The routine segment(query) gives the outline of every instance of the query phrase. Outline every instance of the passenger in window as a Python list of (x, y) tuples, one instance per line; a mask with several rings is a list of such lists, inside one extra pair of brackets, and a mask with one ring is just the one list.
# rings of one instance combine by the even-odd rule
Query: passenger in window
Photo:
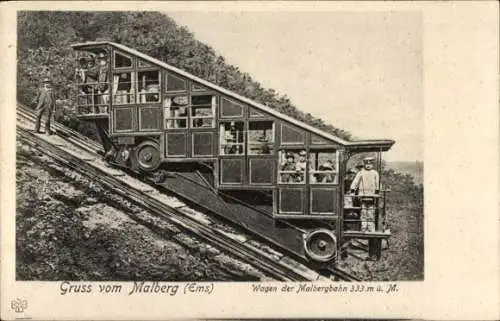
[(184, 106), (188, 105), (186, 99), (188, 98), (184, 96), (175, 96), (171, 101), (171, 107), (170, 112), (172, 117), (174, 118), (173, 123), (173, 127), (171, 128), (186, 128), (187, 126), (188, 108)]
[(299, 160), (297, 163), (297, 167), (296, 165), (297, 170), (304, 171), (306, 170), (307, 164), (307, 154), (305, 150), (303, 150), (299, 152)]
[(305, 177), (304, 174), (306, 170), (307, 166), (307, 152), (304, 150), (303, 150), (299, 152), (299, 159), (297, 163), (296, 164), (296, 170), (297, 172), (296, 177), (296, 181), (299, 182), (303, 182)]
[(165, 117), (166, 115), (165, 121), (167, 125), (167, 128), (184, 128), (180, 122), (182, 121), (185, 123), (185, 119), (179, 119), (177, 118), (182, 117), (180, 111), (180, 109), (187, 109), (182, 107), (178, 107), (172, 100), (172, 98), (166, 96), (163, 102), (163, 106), (165, 110)]
[(187, 108), (185, 107), (177, 107), (172, 109), (173, 117), (175, 118), (174, 120), (174, 124), (173, 128), (186, 128), (186, 119), (183, 117), (187, 117)]
[(319, 166), (318, 170), (320, 171), (324, 171), (324, 173), (318, 173), (316, 177), (318, 183), (333, 183), (335, 179), (335, 173), (330, 173), (335, 170), (334, 165), (334, 161), (329, 159)]
[(146, 88), (147, 93), (146, 100), (148, 102), (158, 102), (159, 100), (159, 93), (160, 87), (159, 89), (159, 84), (149, 84)]
[(97, 80), (97, 70), (95, 64), (95, 59), (93, 56), (89, 56), (86, 60), (86, 66), (85, 70), (86, 74), (85, 76), (86, 89), (87, 99), (89, 107), (89, 112), (95, 113), (95, 106), (97, 103), (97, 90), (96, 86)]
[(93, 112), (94, 98), (95, 100), (94, 94), (95, 94), (94, 90), (95, 86), (95, 77), (90, 68), (90, 62), (93, 58), (91, 55), (88, 59), (83, 57), (79, 59), (79, 68), (77, 68), (77, 78), (79, 82), (84, 83), (80, 88), (85, 98), (84, 100), (87, 107), (85, 112)]
[[(286, 162), (281, 165), (281, 171), (296, 171), (296, 166), (294, 153), (288, 152), (286, 154)], [(284, 183), (292, 183), (296, 181), (296, 174), (294, 173), (282, 173), (281, 176), (281, 182)]]
[(87, 68), (87, 62), (85, 58), (84, 57), (80, 57), (77, 62), (77, 66), (75, 70), (74, 79), (76, 81), (79, 83), (85, 83), (86, 81), (86, 77), (88, 69)]
[(159, 98), (159, 85), (157, 84), (151, 84), (141, 88), (139, 92), (140, 99), (140, 103), (155, 102), (157, 102)]
[(186, 128), (187, 126), (187, 122), (188, 112), (186, 107), (181, 107), (180, 109), (179, 107), (178, 113), (179, 117), (187, 117), (177, 120), (178, 124), (178, 128)]
[[(106, 54), (101, 52), (98, 57), (99, 66), (98, 67), (98, 80), (97, 93), (99, 97), (98, 103), (107, 105), (109, 101), (109, 87), (108, 82), (109, 74), (108, 76), (109, 71), (108, 62)], [(100, 108), (102, 113), (106, 111), (106, 106)]]
[(85, 58), (84, 57), (80, 57), (77, 62), (74, 75), (74, 81), (81, 84), (86, 82), (87, 71), (87, 63)]
[[(349, 195), (351, 185), (357, 172), (356, 172), (355, 168), (350, 168), (350, 169), (346, 171), (346, 175), (344, 179), (344, 208), (350, 208), (354, 206), (355, 206), (355, 197), (352, 197), (352, 195)], [(349, 219), (357, 218), (358, 217), (349, 217)], [(354, 212), (351, 212), (350, 216), (354, 215)]]
[(203, 119), (196, 119), (194, 120), (193, 121), (193, 126), (194, 128), (205, 127), (204, 124)]
[(364, 164), (362, 163), (358, 163), (351, 170), (353, 172), (351, 181), (347, 184), (345, 186), (346, 190), (347, 189), (346, 193), (352, 192), (351, 193), (352, 201), (354, 207), (360, 207), (361, 205), (361, 201), (359, 197), (357, 197), (358, 190), (356, 188), (353, 193), (351, 190), (351, 186), (353, 181), (357, 174), (358, 173), (364, 168)]
[(147, 91), (145, 87), (141, 87), (143, 88), (139, 90), (139, 103), (146, 103), (147, 101)]
[(225, 142), (226, 144), (224, 152), (226, 154), (243, 154), (243, 152), (241, 144), (243, 140), (242, 133), (243, 135), (242, 131), (238, 130), (236, 126), (235, 122), (231, 122), (229, 130), (225, 130)]
[(117, 76), (114, 77), (117, 78), (117, 89), (116, 93), (115, 98), (117, 104), (126, 104), (129, 102), (128, 95), (130, 91), (131, 87), (131, 74), (129, 73), (122, 73)]
[(87, 59), (83, 57), (79, 57), (78, 61), (74, 76), (74, 81), (78, 84), (79, 96), (83, 99), (79, 99), (79, 105), (84, 105), (82, 109), (83, 113), (88, 113), (91, 111), (89, 107), (93, 106), (92, 105), (92, 94), (91, 85), (87, 84), (88, 74), (87, 63)]
[(139, 103), (154, 102), (158, 102), (159, 98), (159, 91), (158, 72), (146, 72), (144, 73), (139, 73), (140, 82), (139, 85)]
[(212, 119), (202, 118), (204, 119), (196, 119), (196, 121), (194, 125), (194, 127), (213, 127), (212, 123)]
[[(193, 127), (197, 128), (202, 127), (213, 127), (213, 116), (211, 107), (207, 107), (203, 106), (204, 107), (192, 107), (192, 113), (193, 117), (195, 117), (193, 120)], [(194, 100), (193, 98), (193, 102), (194, 104)]]
[(95, 64), (95, 60), (94, 56), (90, 56), (86, 59), (87, 65), (86, 63), (87, 74), (91, 79), (86, 82), (90, 83), (95, 83), (97, 82), (98, 70)]
[(260, 154), (271, 154), (271, 150), (269, 147), (269, 142), (267, 138), (265, 133), (264, 133), (258, 137), (258, 142), (261, 143), (259, 150)]

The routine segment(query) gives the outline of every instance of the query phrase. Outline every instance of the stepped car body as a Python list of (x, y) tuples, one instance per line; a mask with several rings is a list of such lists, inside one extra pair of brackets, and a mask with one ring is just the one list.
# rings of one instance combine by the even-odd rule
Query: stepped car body
[(88, 56), (105, 59), (90, 81), (85, 68), (78, 68), (78, 108), (79, 118), (96, 124), (108, 158), (112, 163), (148, 174), (161, 174), (161, 183), (184, 198), (191, 200), (300, 257), (318, 262), (329, 262), (336, 258), (339, 249), (351, 238), (362, 238), (370, 240), (370, 249), (380, 256), (380, 240), (390, 236), (384, 225), (385, 210), (385, 192), (366, 196), (373, 200), (375, 216), (375, 229), (368, 232), (360, 230), (361, 212), (367, 209), (353, 201), (361, 197), (346, 194), (346, 172), (351, 155), (362, 153), (376, 154), (380, 170), (381, 154), (395, 143), (391, 140), (348, 141), (304, 123), (133, 49), (111, 42), (88, 42), (72, 45), (78, 53), (79, 64)]

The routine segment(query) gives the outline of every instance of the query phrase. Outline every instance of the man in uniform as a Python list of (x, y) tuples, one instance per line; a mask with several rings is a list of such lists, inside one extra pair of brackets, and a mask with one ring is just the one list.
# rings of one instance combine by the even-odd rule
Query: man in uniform
[[(108, 80), (109, 74), (108, 76), (109, 70), (108, 63), (106, 54), (101, 52), (98, 57), (98, 64), (99, 62), (98, 71), (98, 90), (99, 104), (107, 105), (109, 101), (109, 91)], [(100, 107), (100, 112), (105, 113), (107, 109), (105, 105)]]
[[(101, 52), (98, 56), (98, 66), (96, 69), (93, 65), (94, 59), (91, 60), (92, 66), (88, 66), (89, 72), (89, 76), (93, 77), (97, 84), (95, 88), (96, 101), (93, 103), (100, 105), (107, 105), (109, 101), (108, 74), (109, 73), (108, 66), (107, 57), (105, 53)], [(94, 111), (97, 113), (106, 113), (106, 106), (100, 106)]]
[(364, 159), (364, 168), (357, 173), (351, 185), (351, 194), (355, 194), (356, 190), (361, 201), (361, 209), (362, 231), (374, 231), (375, 229), (374, 219), (375, 209), (375, 199), (379, 192), (379, 174), (373, 167), (374, 157), (368, 157)]
[(48, 135), (53, 135), (50, 129), (52, 113), (55, 111), (56, 101), (55, 93), (53, 89), (49, 78), (44, 78), (42, 87), (38, 91), (35, 99), (36, 107), (36, 120), (35, 131), (40, 132), (41, 119), (44, 114), (46, 115), (45, 128), (45, 133)]
[(351, 194), (358, 190), (358, 195), (365, 196), (372, 196), (378, 194), (379, 186), (379, 175), (377, 171), (373, 167), (374, 157), (367, 157), (363, 160), (364, 164), (364, 168), (357, 173), (351, 185)]
[(88, 106), (88, 89), (86, 84), (87, 76), (87, 66), (85, 57), (80, 57), (77, 62), (77, 66), (75, 69), (73, 79), (78, 85), (79, 92), (78, 99), (78, 105), (84, 108), (83, 112), (88, 112), (87, 108)]
[(98, 69), (95, 64), (95, 60), (94, 56), (89, 56), (87, 63), (87, 81), (89, 89), (89, 96), (91, 113), (97, 113), (97, 108), (96, 106), (99, 102), (99, 96), (97, 95), (98, 91), (97, 85), (98, 79)]

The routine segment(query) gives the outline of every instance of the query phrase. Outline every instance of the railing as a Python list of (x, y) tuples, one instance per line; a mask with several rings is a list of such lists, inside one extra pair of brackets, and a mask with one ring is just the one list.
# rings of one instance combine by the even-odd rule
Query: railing
[(109, 112), (110, 93), (109, 92), (109, 83), (87, 82), (85, 83), (77, 84), (77, 113), (80, 115), (85, 115), (108, 114)]
[(337, 182), (337, 171), (333, 170), (311, 170), (309, 171), (310, 175), (310, 180), (311, 184), (336, 184)]
[(391, 190), (381, 190), (379, 194), (365, 195), (357, 195), (349, 194), (344, 196), (344, 230), (347, 231), (375, 232), (385, 232), (388, 227), (386, 213), (386, 193)]
[(243, 142), (237, 142), (239, 143), (233, 142), (230, 142), (226, 143), (222, 143), (221, 145), (221, 149), (222, 155), (244, 155), (244, 147), (245, 143)]
[(304, 184), (305, 182), (305, 173), (304, 171), (296, 170), (281, 170), (278, 172), (279, 178), (279, 183), (286, 184)]

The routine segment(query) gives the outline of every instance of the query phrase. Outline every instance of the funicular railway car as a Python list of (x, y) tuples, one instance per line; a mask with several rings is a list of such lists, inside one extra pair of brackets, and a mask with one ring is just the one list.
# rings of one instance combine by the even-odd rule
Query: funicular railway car
[[(86, 42), (71, 46), (77, 51), (78, 118), (96, 123), (106, 153), (105, 158), (115, 165), (128, 167), (148, 175), (156, 175), (158, 182), (179, 195), (204, 207), (299, 257), (309, 261), (329, 264), (337, 259), (339, 250), (353, 238), (370, 240), (370, 253), (380, 258), (380, 241), (391, 236), (385, 225), (385, 193), (380, 187), (373, 193), (351, 193), (348, 170), (349, 159), (355, 154), (368, 153), (374, 154), (380, 171), (381, 153), (390, 149), (395, 142), (391, 140), (347, 141), (311, 126), (126, 46), (110, 42)], [(364, 213), (371, 213), (372, 229), (362, 229)]]

